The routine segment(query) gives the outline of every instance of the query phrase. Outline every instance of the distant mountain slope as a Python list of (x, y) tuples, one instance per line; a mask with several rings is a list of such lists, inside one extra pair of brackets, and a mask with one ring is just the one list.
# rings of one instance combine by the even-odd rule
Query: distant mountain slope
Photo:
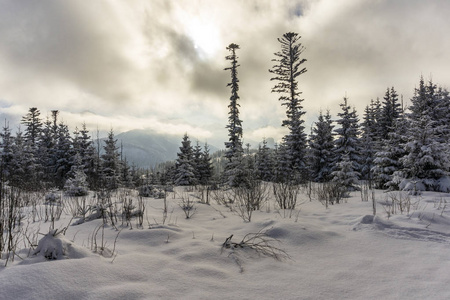
[[(121, 133), (116, 136), (118, 147), (122, 142), (123, 150), (123, 154), (129, 163), (144, 168), (153, 167), (158, 164), (167, 161), (176, 159), (179, 148), (181, 145), (182, 136), (167, 135), (163, 135), (150, 130), (132, 130), (130, 131)], [(214, 152), (219, 149), (210, 144), (210, 154)], [(195, 144), (197, 139), (190, 137), (193, 147)], [(204, 143), (199, 143), (203, 147)]]

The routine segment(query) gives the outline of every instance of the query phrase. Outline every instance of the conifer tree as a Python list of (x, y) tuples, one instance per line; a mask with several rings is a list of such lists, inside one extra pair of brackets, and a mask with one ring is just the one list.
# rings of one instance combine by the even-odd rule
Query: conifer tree
[(259, 179), (268, 182), (272, 181), (274, 176), (273, 171), (273, 165), (272, 156), (269, 148), (267, 145), (267, 140), (264, 138), (262, 142), (262, 146), (260, 143), (256, 157), (256, 162), (257, 172)]
[(104, 152), (101, 156), (101, 162), (100, 183), (103, 188), (110, 190), (117, 189), (120, 185), (120, 161), (119, 159), (120, 155), (118, 151), (117, 143), (117, 139), (115, 139), (113, 129), (111, 129), (108, 134), (108, 138), (104, 141), (105, 145), (103, 146)]
[(434, 97), (437, 103), (436, 116), (436, 120), (437, 124), (436, 124), (440, 131), (439, 134), (439, 141), (448, 143), (450, 140), (450, 96), (448, 90), (442, 87), (438, 86), (435, 91)]
[(382, 113), (377, 125), (380, 131), (380, 138), (384, 140), (388, 138), (389, 133), (391, 132), (394, 125), (395, 120), (400, 117), (401, 111), (401, 106), (398, 99), (398, 95), (393, 86), (392, 88), (387, 88), (385, 95), (383, 99)]
[(377, 143), (376, 139), (377, 133), (376, 127), (377, 123), (374, 112), (368, 104), (365, 109), (364, 116), (364, 120), (361, 125), (362, 129), (361, 142), (361, 172), (361, 179), (367, 180), (370, 188), (372, 187), (373, 174), (372, 171), (374, 164), (375, 155), (376, 153)]
[(30, 140), (26, 140), (22, 132), (19, 128), (14, 139), (14, 142), (12, 146), (12, 152), (13, 154), (11, 162), (11, 169), (10, 182), (11, 186), (22, 188), (26, 190), (38, 190), (40, 187), (38, 180), (36, 168), (36, 157), (35, 159), (33, 148)]
[(329, 111), (324, 115), (321, 111), (317, 121), (312, 129), (312, 132), (309, 139), (310, 153), (310, 164), (311, 180), (318, 182), (326, 182), (331, 180), (331, 173), (333, 168), (334, 156), (334, 142), (332, 133), (334, 128)]
[(344, 97), (344, 102), (340, 104), (342, 112), (338, 113), (339, 120), (338, 118), (336, 122), (339, 125), (334, 130), (336, 137), (335, 142), (335, 146), (336, 162), (340, 162), (342, 155), (346, 154), (349, 156), (349, 160), (352, 162), (354, 170), (358, 171), (360, 169), (359, 140), (358, 142), (359, 128), (358, 119), (357, 114), (355, 109), (351, 110), (351, 108), (348, 104), (348, 100), (347, 97)]
[(14, 139), (11, 134), (11, 128), (10, 130), (9, 125), (5, 120), (5, 124), (3, 130), (0, 134), (1, 139), (0, 144), (0, 149), (1, 149), (0, 153), (1, 157), (0, 162), (1, 173), (0, 174), (2, 182), (9, 180), (12, 173), (12, 162), (14, 155), (13, 151), (13, 147)]
[(238, 65), (236, 52), (239, 48), (239, 45), (232, 43), (226, 49), (230, 51), (230, 55), (226, 56), (226, 60), (230, 60), (231, 66), (224, 69), (229, 70), (231, 74), (231, 82), (227, 84), (231, 89), (230, 103), (228, 107), (229, 109), (228, 125), (226, 127), (228, 130), (229, 141), (225, 143), (226, 150), (225, 155), (227, 161), (224, 172), (225, 182), (232, 187), (239, 186), (242, 181), (241, 179), (243, 175), (242, 164), (242, 158), (243, 154), (242, 141), (243, 131), (242, 126), (242, 122), (239, 118), (239, 105), (238, 101), (240, 98), (238, 94), (239, 88), (239, 81), (237, 75), (238, 74), (237, 69), (240, 65)]
[(179, 149), (181, 150), (177, 154), (177, 158), (175, 166), (174, 183), (179, 186), (185, 186), (198, 184), (195, 175), (195, 169), (193, 165), (193, 149), (191, 145), (191, 142), (186, 132), (186, 134), (183, 137), (182, 141), (182, 145)]
[(336, 170), (332, 173), (333, 179), (332, 181), (338, 184), (339, 186), (341, 196), (346, 196), (349, 191), (353, 191), (358, 189), (358, 178), (360, 175), (354, 168), (353, 164), (348, 153), (344, 153), (341, 158), (337, 165)]
[(91, 188), (95, 188), (95, 184), (98, 180), (98, 171), (96, 167), (96, 160), (97, 156), (95, 147), (91, 137), (85, 123), (83, 123), (80, 132), (78, 140), (79, 148), (79, 153), (82, 161), (83, 169), (88, 179), (88, 183)]
[[(359, 178), (360, 174), (359, 172), (361, 168), (360, 162), (361, 160), (360, 154), (359, 139), (358, 141), (359, 129), (358, 118), (355, 109), (351, 110), (351, 108), (348, 104), (348, 99), (344, 96), (344, 102), (340, 104), (342, 112), (338, 113), (339, 118), (336, 122), (338, 123), (339, 127), (333, 130), (336, 134), (335, 147), (336, 167), (333, 173), (333, 181), (337, 181), (339, 172), (344, 172), (343, 167), (346, 173), (350, 173), (357, 178)], [(354, 188), (353, 184), (346, 186), (349, 188)], [(344, 158), (346, 162), (343, 162)]]
[(368, 118), (370, 121), (371, 129), (369, 129), (371, 132), (373, 143), (374, 141), (375, 150), (378, 151), (381, 149), (383, 142), (383, 131), (381, 126), (378, 125), (382, 122), (383, 116), (383, 110), (381, 102), (379, 98), (376, 98), (375, 102), (372, 98), (369, 109), (369, 114)]
[(125, 187), (129, 188), (133, 188), (135, 186), (134, 183), (132, 169), (129, 164), (126, 156), (121, 162), (121, 181)]
[(290, 179), (292, 179), (292, 175), (290, 165), (291, 167), (291, 162), (287, 147), (284, 143), (280, 143), (275, 149), (275, 153), (274, 154), (275, 158), (274, 175), (274, 182), (279, 183), (284, 183), (289, 182)]
[(40, 112), (36, 107), (32, 107), (31, 109), (30, 107), (28, 114), (23, 117), (21, 123), (25, 125), (25, 132), (24, 136), (26, 140), (30, 142), (30, 144), (34, 149), (39, 139), (39, 138), (42, 126), (42, 122), (40, 118)]
[(14, 142), (12, 146), (12, 153), (13, 155), (10, 163), (11, 167), (11, 172), (9, 176), (9, 181), (10, 185), (16, 187), (20, 187), (30, 178), (26, 178), (27, 170), (26, 171), (27, 163), (27, 156), (25, 153), (25, 140), (23, 136), (23, 132), (19, 128), (13, 140)]
[(388, 138), (384, 143), (380, 151), (376, 152), (374, 160), (374, 166), (372, 170), (375, 186), (381, 189), (387, 188), (391, 190), (397, 190), (399, 182), (397, 178), (394, 178), (394, 173), (402, 169), (401, 158), (406, 155), (405, 146), (407, 142), (407, 137), (408, 123), (404, 115), (402, 115), (395, 120), (393, 129)]
[(33, 177), (33, 180), (27, 182), (31, 189), (38, 189), (38, 178), (41, 179), (42, 175), (42, 167), (41, 162), (39, 159), (39, 149), (38, 145), (40, 141), (41, 132), (42, 128), (42, 121), (40, 117), (40, 111), (35, 107), (31, 107), (28, 112), (27, 115), (23, 116), (21, 122), (25, 127), (24, 134), (23, 136), (25, 140), (24, 144), (26, 149), (27, 155), (29, 155), (29, 159), (32, 164), (27, 167), (30, 173), (27, 176)]
[(55, 156), (56, 161), (55, 168), (55, 183), (58, 188), (63, 188), (67, 177), (68, 172), (71, 170), (72, 164), (71, 139), (68, 126), (62, 122), (58, 126), (58, 133), (55, 146)]
[(439, 141), (439, 133), (438, 129), (434, 127), (434, 123), (428, 115), (424, 115), (418, 120), (411, 120), (411, 127), (408, 136), (408, 141), (405, 145), (406, 155), (400, 159), (403, 166), (402, 174), (405, 179), (420, 180), (427, 190), (435, 191), (439, 191), (438, 180), (448, 175), (450, 164), (449, 155), (447, 150), (448, 145)]
[(202, 149), (200, 145), (198, 140), (197, 139), (196, 144), (193, 148), (193, 161), (194, 171), (195, 177), (197, 182), (200, 182), (201, 178), (201, 174), (202, 170), (201, 171), (202, 165)]
[(298, 89), (298, 76), (306, 72), (306, 68), (301, 66), (307, 60), (300, 57), (304, 49), (299, 41), (301, 37), (296, 33), (292, 32), (288, 32), (278, 39), (281, 45), (281, 51), (274, 53), (276, 58), (272, 60), (276, 64), (268, 71), (276, 75), (270, 79), (278, 82), (272, 89), (272, 92), (281, 93), (279, 99), (286, 108), (286, 119), (282, 122), (282, 126), (288, 127), (289, 132), (283, 139), (286, 149), (287, 158), (290, 162), (288, 167), (293, 175), (297, 177), (297, 180), (304, 181), (307, 175), (306, 166), (306, 137), (303, 118), (302, 117), (305, 113), (301, 104), (303, 100), (299, 98), (301, 93)]
[(40, 162), (42, 169), (42, 174), (41, 179), (43, 182), (43, 184), (49, 187), (55, 185), (55, 181), (56, 159), (56, 140), (57, 136), (55, 130), (54, 132), (53, 123), (48, 116), (45, 122), (44, 122), (39, 143), (38, 144), (38, 158)]
[(199, 171), (200, 169), (200, 174), (199, 183), (204, 185), (208, 185), (210, 182), (213, 175), (213, 168), (210, 155), (209, 152), (210, 151), (209, 147), (207, 143), (205, 143), (200, 162), (200, 166)]
[(84, 171), (80, 154), (77, 152), (73, 159), (73, 163), (70, 170), (67, 175), (67, 179), (64, 184), (64, 189), (68, 195), (73, 196), (84, 196), (88, 194), (88, 188), (87, 177)]
[(412, 182), (419, 183), (423, 189), (435, 191), (447, 191), (447, 187), (440, 187), (440, 180), (448, 176), (450, 165), (450, 158), (446, 141), (446, 124), (439, 119), (442, 117), (441, 107), (449, 105), (441, 102), (441, 98), (437, 97), (437, 86), (430, 81), (426, 86), (422, 76), (418, 88), (416, 88), (415, 93), (411, 100), (412, 105), (410, 107), (408, 133), (407, 141), (404, 146), (406, 153), (400, 160), (403, 168), (395, 173), (396, 181), (401, 189), (410, 189), (407, 183)]

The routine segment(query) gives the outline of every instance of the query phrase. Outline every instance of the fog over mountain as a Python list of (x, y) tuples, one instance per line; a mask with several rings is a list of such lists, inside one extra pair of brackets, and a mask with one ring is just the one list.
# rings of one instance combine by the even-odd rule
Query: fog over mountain
[[(123, 158), (127, 160), (131, 165), (144, 168), (153, 167), (158, 164), (166, 161), (175, 160), (179, 151), (182, 137), (177, 135), (170, 135), (160, 134), (151, 130), (138, 130), (138, 129), (121, 133), (116, 135), (117, 143), (118, 147), (122, 146), (123, 154)], [(209, 145), (210, 151), (211, 154), (219, 149), (214, 145)], [(195, 138), (190, 138), (193, 146), (197, 143)], [(204, 147), (204, 143), (199, 142), (200, 146)]]

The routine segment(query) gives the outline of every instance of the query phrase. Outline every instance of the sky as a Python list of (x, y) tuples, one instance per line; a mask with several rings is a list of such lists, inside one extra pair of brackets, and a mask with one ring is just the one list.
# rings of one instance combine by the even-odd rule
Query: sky
[(450, 41), (448, 37), (450, 25), (450, 1), (394, 0), (301, 0), (297, 1), (245, 0), (98, 0), (94, 1), (72, 0), (64, 1), (0, 0), (0, 117), (7, 120), (14, 131), (30, 107), (38, 107), (44, 120), (52, 110), (60, 110), (60, 118), (73, 130), (85, 122), (90, 130), (108, 131), (112, 128), (117, 133), (134, 129), (148, 129), (165, 134), (188, 135), (221, 147), (227, 139), (226, 129), (230, 91), (226, 84), (230, 81), (226, 47), (231, 43), (239, 44), (240, 116), (243, 121), (244, 140), (260, 142), (264, 136), (280, 140), (286, 132), (280, 125), (286, 114), (276, 94), (270, 92), (274, 84), (268, 71), (273, 65), (274, 53), (280, 50), (278, 39), (285, 32), (297, 32), (305, 49), (302, 55), (308, 72), (298, 77), (304, 108), (307, 112), (304, 118), (307, 132), (321, 111), (330, 110), (334, 117), (339, 111), (339, 106), (345, 94), (361, 116), (370, 99), (382, 98), (387, 88), (393, 86), (408, 101), (412, 95), (421, 75), (444, 87), (450, 82)]

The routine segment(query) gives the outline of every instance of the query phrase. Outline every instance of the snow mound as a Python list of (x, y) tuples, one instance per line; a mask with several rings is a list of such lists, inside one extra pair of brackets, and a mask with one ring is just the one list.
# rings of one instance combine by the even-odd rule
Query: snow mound
[(328, 230), (325, 228), (311, 224), (285, 223), (280, 222), (278, 223), (274, 223), (273, 226), (266, 231), (267, 236), (279, 240), (282, 244), (289, 244), (293, 246), (304, 246), (319, 245), (324, 243), (330, 239), (340, 236), (337, 232)]
[[(410, 220), (406, 223), (394, 218), (392, 221), (386, 220), (378, 216), (367, 215), (358, 219), (353, 228), (354, 231), (365, 230), (370, 230), (382, 233), (392, 238), (404, 240), (411, 240), (427, 242), (433, 242), (445, 244), (450, 244), (450, 234), (437, 230), (433, 230), (427, 227), (417, 227), (417, 224)], [(433, 222), (436, 224), (444, 224), (448, 226), (448, 220), (445, 218), (431, 214), (423, 213), (423, 220), (429, 219), (431, 224)]]
[(58, 260), (66, 258), (71, 258), (78, 259), (83, 258), (89, 256), (90, 252), (86, 249), (83, 248), (76, 245), (72, 242), (66, 239), (64, 235), (60, 232), (55, 229), (48, 233), (39, 241), (38, 245), (33, 254), (37, 256), (41, 256), (49, 260)]
[(372, 224), (374, 220), (374, 216), (372, 215), (366, 215), (362, 217), (360, 223), (363, 224)]
[(176, 227), (170, 226), (158, 225), (160, 226), (155, 226), (150, 229), (140, 230), (125, 230), (121, 232), (120, 236), (120, 240), (125, 241), (129, 241), (141, 246), (147, 246), (156, 247), (166, 243), (172, 242), (178, 240), (182, 237), (182, 230)]

